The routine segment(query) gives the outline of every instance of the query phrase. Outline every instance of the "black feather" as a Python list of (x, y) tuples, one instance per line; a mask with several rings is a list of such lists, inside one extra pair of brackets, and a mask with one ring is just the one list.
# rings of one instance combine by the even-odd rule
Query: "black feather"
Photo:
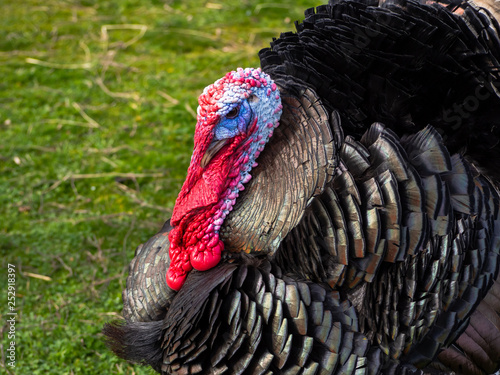
[(106, 344), (116, 355), (129, 361), (149, 365), (156, 371), (160, 373), (163, 355), (163, 350), (161, 346), (163, 338), (162, 321), (142, 322), (117, 321), (105, 324), (103, 329), (103, 333), (106, 337)]

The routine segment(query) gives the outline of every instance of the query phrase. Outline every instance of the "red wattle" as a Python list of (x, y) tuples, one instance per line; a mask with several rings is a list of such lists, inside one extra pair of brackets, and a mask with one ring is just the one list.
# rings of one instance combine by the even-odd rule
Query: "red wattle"
[(217, 243), (212, 247), (205, 247), (204, 249), (195, 247), (191, 252), (190, 257), (190, 262), (193, 267), (198, 270), (203, 271), (210, 269), (214, 267), (218, 264), (221, 259), (221, 254), (224, 247), (223, 242), (217, 239)]
[(184, 282), (188, 272), (192, 269), (192, 267), (189, 261), (189, 254), (183, 251), (179, 244), (182, 243), (182, 234), (178, 227), (171, 229), (169, 236), (170, 246), (169, 250), (170, 264), (166, 276), (167, 285), (171, 288), (177, 291), (180, 289)]
[(174, 271), (172, 267), (170, 267), (167, 272), (166, 277), (166, 281), (168, 286), (172, 289), (176, 291), (179, 291), (183, 284), (186, 278), (187, 274), (179, 274)]

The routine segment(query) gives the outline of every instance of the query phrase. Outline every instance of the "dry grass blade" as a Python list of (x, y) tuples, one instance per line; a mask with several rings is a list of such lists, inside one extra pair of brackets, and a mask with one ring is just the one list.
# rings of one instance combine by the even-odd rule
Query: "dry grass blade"
[[(69, 223), (75, 225), (83, 222), (100, 221), (106, 222), (107, 221), (114, 218), (133, 215), (132, 213), (124, 212), (120, 212), (118, 213), (101, 215), (89, 216), (78, 219), (69, 218), (67, 219), (59, 219), (58, 222), (63, 223)], [(53, 219), (41, 219), (43, 220), (38, 220), (32, 221), (35, 223), (44, 223), (49, 222)]]
[(223, 5), (218, 3), (211, 3), (209, 2), (205, 4), (205, 7), (209, 9), (215, 9), (220, 10), (218, 9), (223, 9)]
[(176, 99), (166, 93), (162, 91), (159, 90), (157, 91), (158, 95), (159, 95), (165, 99), (169, 102), (172, 104), (170, 105), (175, 105), (179, 104), (179, 100)]
[(195, 30), (179, 28), (169, 28), (168, 31), (171, 32), (187, 35), (205, 38), (213, 41), (217, 41), (218, 40), (220, 35), (218, 35), (217, 30), (216, 28), (216, 32), (215, 35), (213, 35)]
[(123, 316), (120, 314), (116, 312), (101, 312), (97, 314), (99, 315), (108, 316), (112, 316), (114, 317), (123, 319)]
[(105, 148), (101, 149), (95, 148), (88, 148), (86, 152), (93, 153), (113, 154), (123, 150), (128, 150), (131, 152), (136, 153), (140, 152), (138, 150), (133, 148), (128, 145), (120, 145), (120, 146)]
[(187, 103), (185, 103), (185, 109), (191, 114), (194, 119), (197, 119), (197, 115), (196, 113), (191, 106)]
[(90, 128), (95, 128), (97, 127), (88, 122), (71, 120), (63, 119), (47, 119), (40, 122), (43, 123), (57, 124), (61, 127), (65, 125), (76, 126)]
[(64, 182), (70, 180), (96, 179), (97, 178), (116, 178), (133, 179), (147, 177), (153, 177), (151, 178), (159, 177), (163, 177), (167, 174), (162, 172), (154, 173), (131, 173), (111, 172), (106, 173), (79, 174), (69, 174), (54, 183), (46, 190), (42, 193), (47, 193), (55, 189), (59, 186)]
[(88, 115), (85, 112), (78, 103), (74, 102), (73, 101), (72, 105), (88, 123), (90, 128), (99, 128), (100, 126), (97, 122)]
[(119, 278), (123, 276), (120, 274), (118, 274), (110, 277), (108, 277), (108, 278), (93, 282), (91, 285), (91, 287), (94, 287), (111, 281)]
[(90, 62), (69, 64), (61, 63), (54, 63), (32, 58), (26, 58), (26, 63), (57, 69), (91, 69), (92, 67), (92, 63)]
[(48, 276), (37, 274), (29, 272), (23, 272), (24, 275), (29, 277), (38, 279), (46, 281), (52, 281), (52, 278)]
[(129, 93), (117, 92), (112, 92), (104, 83), (102, 77), (97, 77), (96, 80), (97, 85), (108, 95), (115, 98), (130, 99), (134, 99), (132, 100), (139, 101), (140, 99), (140, 95), (136, 92)]
[(77, 69), (85, 69), (90, 70), (93, 66), (90, 49), (83, 41), (79, 41), (79, 46), (83, 49), (85, 56), (84, 61), (86, 62), (80, 63), (59, 63), (49, 62), (29, 57), (25, 59), (26, 63), (57, 69), (70, 69), (68, 70)]
[(110, 178), (108, 177), (118, 178), (131, 179), (149, 177), (163, 177), (167, 174), (165, 172), (147, 173), (130, 173), (112, 172), (107, 173), (103, 173), (81, 174), (73, 174), (69, 175), (66, 179), (74, 179), (76, 180), (81, 179), (104, 178)]
[(136, 191), (123, 184), (117, 182), (117, 186), (121, 191), (125, 193), (125, 195), (132, 199), (134, 202), (138, 203), (141, 207), (145, 207), (169, 213), (169, 215), (172, 211), (171, 209), (151, 204), (139, 198)]
[[(136, 24), (123, 24), (119, 25), (103, 25), (101, 28), (101, 39), (106, 43), (106, 49), (111, 47), (118, 46), (122, 48), (126, 48), (131, 45), (135, 43), (144, 36), (148, 28), (146, 25)], [(110, 45), (109, 42), (109, 35), (108, 30), (139, 30), (138, 34), (129, 40), (125, 42), (114, 43)]]
[(69, 273), (68, 276), (69, 277), (73, 276), (73, 272), (72, 268), (67, 265), (60, 256), (56, 255), (55, 254), (55, 259), (57, 259), (61, 264), (68, 272)]

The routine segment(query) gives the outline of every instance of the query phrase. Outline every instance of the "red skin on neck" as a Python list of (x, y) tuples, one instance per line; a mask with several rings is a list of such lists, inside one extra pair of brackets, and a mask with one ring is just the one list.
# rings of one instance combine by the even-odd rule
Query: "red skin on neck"
[(212, 224), (214, 216), (221, 210), (220, 206), (224, 203), (224, 195), (227, 190), (232, 179), (239, 178), (239, 173), (233, 178), (228, 177), (230, 173), (235, 167), (241, 153), (236, 150), (245, 138), (246, 134), (234, 137), (231, 142), (219, 151), (204, 170), (199, 164), (211, 141), (197, 143), (195, 138), (195, 144), (199, 144), (198, 151), (195, 147), (194, 156), (188, 171), (188, 175), (175, 204), (171, 222), (174, 227), (169, 234), (171, 263), (167, 275), (167, 283), (173, 290), (179, 290), (183, 283), (189, 271), (193, 268), (203, 271), (214, 267), (219, 263), (224, 246)]

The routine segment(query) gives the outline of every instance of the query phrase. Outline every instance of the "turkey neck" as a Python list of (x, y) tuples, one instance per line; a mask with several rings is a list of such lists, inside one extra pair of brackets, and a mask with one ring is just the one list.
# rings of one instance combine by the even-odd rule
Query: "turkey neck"
[(290, 86), (283, 82), (279, 87), (284, 108), (279, 127), (275, 129), (273, 136), (259, 157), (259, 164), (252, 172), (252, 179), (241, 193), (233, 209), (226, 218), (220, 230), (220, 237), (224, 242), (226, 250), (233, 252), (244, 251), (248, 253), (267, 252), (271, 254), (275, 252), (283, 238), (299, 223), (310, 199), (320, 194), (331, 180), (338, 165), (337, 158), (338, 150), (343, 138), (337, 113), (327, 113), (314, 91), (297, 84), (290, 91)]

